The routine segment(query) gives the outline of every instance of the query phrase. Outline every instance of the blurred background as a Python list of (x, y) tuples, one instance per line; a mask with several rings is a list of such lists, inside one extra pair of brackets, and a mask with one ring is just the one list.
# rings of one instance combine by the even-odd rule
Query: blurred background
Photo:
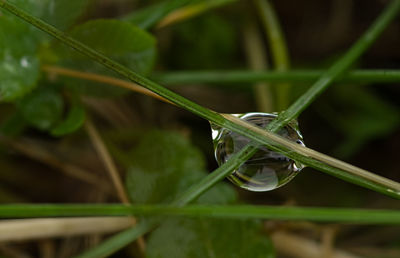
[[(157, 166), (164, 167), (188, 155), (182, 153), (193, 151), (202, 172), (210, 172), (218, 167), (214, 157), (209, 123), (193, 114), (157, 99), (139, 93), (123, 91), (112, 86), (75, 78), (65, 77), (51, 70), (41, 69), (36, 89), (22, 97), (1, 104), (2, 130), (0, 150), (0, 203), (92, 203), (119, 202), (96, 141), (103, 142), (115, 163), (121, 178), (128, 187), (129, 199), (136, 203), (166, 201), (170, 199), (159, 197), (177, 194), (167, 192), (170, 179), (158, 179), (154, 182), (160, 189), (155, 197), (146, 192), (155, 188), (145, 188), (143, 197), (131, 197), (140, 194), (140, 190), (132, 190), (138, 183), (130, 183), (130, 179), (153, 180), (131, 171), (147, 168), (146, 164), (166, 159)], [(210, 1), (194, 1), (162, 9), (162, 4), (169, 1), (90, 0), (75, 21), (64, 29), (79, 38), (85, 33), (80, 24), (100, 18), (121, 20), (136, 25), (154, 38), (143, 44), (152, 47), (139, 54), (151, 56), (136, 67), (146, 66), (141, 72), (195, 102), (222, 113), (242, 113), (260, 111), (279, 112), (308, 89), (312, 82), (291, 82), (284, 85), (289, 90), (283, 99), (278, 100), (280, 83), (267, 84), (271, 101), (265, 108), (257, 99), (260, 84), (249, 82), (175, 82), (165, 77), (171, 72), (190, 71), (276, 70), (276, 65), (257, 1), (216, 1), (215, 7)], [(306, 146), (396, 181), (400, 181), (398, 162), (400, 151), (400, 83), (365, 83), (335, 83), (299, 116), (298, 121)], [(300, 1), (270, 1), (274, 9), (287, 45), (287, 61), (283, 69), (326, 69), (354, 43), (378, 16), (389, 1), (377, 0), (356, 0)], [(400, 228), (393, 226), (368, 226), (266, 221), (261, 223), (263, 234), (271, 237), (277, 257), (358, 257), (400, 257)], [(399, 209), (399, 201), (343, 181), (310, 168), (305, 168), (293, 181), (275, 191), (256, 193), (229, 186), (236, 202), (249, 204)], [(101, 242), (103, 235), (95, 235), (0, 242), (0, 254), (6, 257), (69, 257)], [(396, 18), (372, 46), (354, 65), (353, 69), (398, 69), (400, 65), (400, 18)], [(77, 97), (86, 114), (86, 125), (82, 123), (68, 134), (58, 135), (51, 131), (54, 127), (41, 124), (36, 121), (48, 121), (54, 114), (43, 116), (53, 104), (35, 105), (36, 94), (45, 94), (39, 90), (48, 86), (65, 100), (59, 115), (65, 117)], [(103, 70), (50, 38), (46, 38), (39, 48), (41, 66), (59, 67), (119, 77)], [(105, 46), (104, 51), (113, 57), (122, 58), (129, 43), (109, 35), (114, 28), (108, 28), (98, 34), (115, 40), (112, 53)], [(165, 257), (150, 253), (144, 255), (135, 244), (112, 257)], [(183, 8), (203, 5), (207, 7), (181, 13), (177, 12)], [(12, 118), (22, 113), (24, 118), (17, 123)], [(159, 143), (158, 147), (142, 147)], [(175, 136), (179, 146), (172, 142)], [(101, 138), (96, 140), (96, 132)]]

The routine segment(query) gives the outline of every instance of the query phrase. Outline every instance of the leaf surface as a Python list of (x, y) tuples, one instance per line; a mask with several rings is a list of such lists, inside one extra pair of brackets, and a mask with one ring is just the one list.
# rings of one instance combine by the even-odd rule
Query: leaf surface
[(56, 91), (52, 89), (46, 88), (39, 88), (27, 96), (20, 102), (19, 107), (22, 114), (27, 123), (41, 130), (48, 130), (57, 123), (60, 119), (63, 111), (64, 103), (62, 96)]
[(22, 21), (18, 20), (9, 13), (0, 14), (0, 100), (10, 102), (22, 96), (30, 91), (34, 88), (39, 77), (39, 60), (36, 54), (38, 43), (36, 32), (32, 27)]
[[(171, 257), (178, 258), (191, 257), (195, 258), (214, 257), (222, 258), (261, 257), (273, 257), (273, 249), (270, 241), (261, 231), (261, 224), (256, 221), (245, 220), (201, 219), (168, 218), (163, 220), (162, 225), (153, 231), (149, 237), (146, 250), (146, 258), (163, 258)], [(140, 141), (135, 149), (130, 153), (132, 158), (132, 165), (128, 172), (127, 183), (129, 195), (134, 203), (162, 203), (171, 201), (171, 197), (175, 197), (181, 194), (191, 186), (206, 176), (204, 159), (200, 151), (189, 143), (184, 137), (175, 133), (159, 131), (154, 131), (145, 135)], [(224, 183), (219, 183), (200, 196), (194, 203), (211, 204), (232, 204), (236, 202), (237, 196), (231, 185)]]
[[(101, 19), (91, 21), (75, 27), (71, 32), (71, 36), (89, 46), (127, 67), (141, 74), (146, 75), (152, 70), (156, 56), (156, 41), (152, 35), (129, 23), (116, 20), (107, 20)], [(116, 77), (120, 76), (101, 65), (74, 51), (65, 47), (61, 47), (59, 53), (61, 60), (61, 65), (78, 70)], [(98, 96), (102, 96), (119, 95), (127, 91), (117, 87), (85, 80), (77, 79), (68, 79), (68, 84), (78, 92)]]
[(85, 110), (81, 104), (79, 103), (73, 103), (72, 107), (70, 107), (70, 109), (65, 119), (61, 122), (55, 127), (51, 130), (51, 134), (54, 136), (62, 136), (73, 132), (79, 129), (83, 124), (85, 120), (86, 115), (85, 114)]

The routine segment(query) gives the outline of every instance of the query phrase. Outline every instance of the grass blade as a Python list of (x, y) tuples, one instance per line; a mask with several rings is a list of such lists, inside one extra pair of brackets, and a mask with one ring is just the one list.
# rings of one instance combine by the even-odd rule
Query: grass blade
[(77, 258), (87, 258), (92, 257), (96, 258), (109, 256), (110, 255), (132, 242), (133, 240), (137, 239), (153, 228), (157, 224), (149, 222), (142, 220), (133, 227), (133, 228), (126, 230), (108, 239), (103, 242), (98, 246), (76, 257)]
[[(42, 30), (48, 33), (87, 56), (148, 89), (169, 100), (178, 106), (183, 108), (220, 126), (225, 127), (260, 143), (265, 144), (269, 147), (276, 148), (270, 141), (268, 137), (261, 135), (258, 129), (251, 126), (246, 127), (238, 124), (215, 112), (190, 101), (113, 61), (105, 56), (67, 36), (62, 32), (42, 21), (24, 12), (17, 7), (4, 0), (0, 2), (0, 6), (11, 12)], [(379, 35), (387, 25), (395, 16), (400, 8), (400, 0), (393, 0), (370, 28), (345, 55), (328, 70), (320, 78), (309, 90), (284, 112), (279, 115), (269, 126), (268, 129), (274, 132), (295, 118), (338, 77), (365, 51)], [(98, 257), (112, 253), (135, 239), (142, 234), (151, 228), (146, 222), (141, 222), (134, 228), (123, 232), (111, 238), (102, 244), (86, 253), (83, 257)], [(240, 156), (236, 155), (227, 162), (233, 164), (238, 160), (242, 160), (248, 158), (255, 152), (256, 148), (249, 145), (240, 152)], [(304, 156), (304, 161), (324, 171), (329, 171), (332, 167)], [(335, 171), (340, 177), (352, 180), (357, 179), (357, 176), (348, 173), (339, 169)], [(365, 182), (361, 180), (360, 185), (365, 184), (371, 188), (382, 192), (382, 186), (373, 182)], [(204, 180), (203, 185), (194, 186), (192, 189), (198, 188), (196, 195), (207, 189), (213, 184), (205, 184), (207, 178)], [(218, 172), (222, 174), (230, 172), (223, 169), (234, 167), (227, 165)], [(391, 193), (386, 193), (398, 198), (398, 192)], [(184, 198), (183, 204), (192, 198)], [(219, 176), (211, 176), (210, 181), (217, 177)], [(286, 151), (281, 149), (281, 153)]]
[[(369, 178), (378, 178), (365, 170), (363, 174), (356, 175), (363, 170), (345, 171), (341, 170), (344, 168), (355, 168), (350, 166), (343, 166), (339, 169), (331, 166), (342, 163), (333, 159), (326, 159), (326, 157), (315, 152), (308, 152), (308, 155), (313, 154), (312, 157), (295, 153), (289, 148), (290, 142), (262, 130), (254, 126), (236, 120), (232, 117), (222, 115), (216, 112), (203, 107), (171, 91), (132, 71), (127, 68), (68, 36), (50, 25), (28, 14), (6, 1), (2, 1), (0, 6), (29, 22), (40, 29), (50, 34), (83, 54), (152, 91), (181, 107), (222, 127), (224, 127), (243, 135), (261, 144), (264, 144), (271, 149), (287, 154), (287, 156), (295, 159), (305, 164), (354, 183), (397, 198), (399, 197), (400, 189), (400, 184), (382, 178), (375, 182), (367, 179)], [(364, 50), (366, 50), (395, 16), (400, 6), (400, 0), (394, 0), (385, 10), (376, 21), (354, 46), (337, 62), (328, 70), (321, 77), (313, 86), (288, 109), (280, 114), (267, 128), (273, 132), (275, 132), (293, 119), (313, 101), (326, 87), (358, 58)], [(242, 153), (246, 153), (247, 158), (255, 153), (256, 147), (248, 145)], [(278, 146), (272, 142), (270, 135), (279, 140), (286, 147)], [(305, 154), (306, 148), (299, 147), (294, 151)], [(321, 161), (331, 161), (330, 166)], [(230, 159), (235, 159), (239, 156), (235, 155)], [(385, 185), (386, 181), (391, 184)]]
[[(284, 71), (289, 69), (290, 64), (286, 41), (280, 25), (277, 16), (273, 7), (269, 0), (253, 0), (259, 15), (270, 45), (272, 57), (274, 64), (275, 70), (280, 71)], [(290, 84), (282, 83), (277, 85), (276, 92), (277, 93), (276, 97), (277, 109), (278, 111), (283, 110), (287, 108), (289, 104), (289, 99)]]
[[(146, 216), (176, 216), (218, 218), (243, 219), (260, 219), (283, 220), (301, 220), (325, 222), (365, 224), (400, 224), (400, 210), (394, 210), (365, 209), (327, 208), (322, 208), (279, 206), (234, 205), (189, 205), (184, 207), (161, 205), (132, 205), (110, 204), (82, 204), (78, 205), (62, 204), (47, 204), (43, 205), (29, 204), (22, 204), (18, 205), (4, 205), (0, 206), (0, 218), (26, 218), (49, 217), (116, 216), (127, 216), (131, 215)], [(151, 227), (149, 222), (143, 229), (137, 228), (136, 232), (142, 231)]]
[[(301, 70), (279, 71), (261, 71), (239, 70), (223, 70), (219, 71), (180, 71), (160, 73), (155, 73), (152, 77), (154, 80), (165, 85), (203, 84), (205, 83), (220, 84), (224, 84), (231, 83), (236, 84), (260, 82), (289, 82), (294, 85), (301, 83), (309, 82), (317, 80), (322, 74), (327, 72), (323, 70)], [(370, 70), (355, 70), (347, 72), (336, 79), (335, 82), (340, 83), (396, 83), (400, 81), (400, 70)], [(245, 85), (242, 87), (249, 87), (249, 85)]]

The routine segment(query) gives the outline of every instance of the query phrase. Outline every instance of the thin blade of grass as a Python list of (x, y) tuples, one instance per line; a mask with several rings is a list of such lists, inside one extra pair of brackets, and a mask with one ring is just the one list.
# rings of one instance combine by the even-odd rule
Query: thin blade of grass
[(203, 13), (212, 9), (217, 8), (234, 2), (238, 0), (214, 0), (212, 1), (206, 1), (187, 5), (177, 9), (171, 12), (162, 19), (158, 23), (156, 27), (159, 29), (170, 25), (178, 23), (197, 16)]
[[(286, 120), (290, 117), (292, 118), (288, 122), (294, 118), (307, 106), (331, 83), (338, 77), (360, 56), (362, 52), (366, 50), (395, 16), (400, 8), (400, 0), (394, 0), (387, 6), (385, 10), (359, 41), (346, 53), (346, 55), (337, 62), (327, 71), (319, 79), (304, 96), (294, 103), (287, 111), (283, 112), (284, 116), (279, 115), (275, 123), (270, 123), (268, 129), (275, 129), (284, 125)], [(197, 196), (210, 187), (211, 187), (212, 183), (208, 184), (208, 182), (217, 182), (218, 175), (213, 175), (217, 172), (224, 176), (231, 170), (230, 164), (233, 168), (234, 163), (239, 160), (246, 160), (253, 155), (256, 149), (252, 146), (248, 145), (237, 154), (231, 157), (229, 161), (219, 168), (221, 170), (215, 172), (203, 180), (198, 185), (193, 186), (181, 197), (182, 201), (177, 203), (182, 204), (190, 201), (193, 197)], [(82, 257), (97, 257), (93, 255), (100, 248), (106, 249), (116, 248), (111, 244), (119, 244), (112, 241), (121, 235), (137, 232), (135, 228), (125, 231), (108, 240), (98, 247), (84, 253)], [(354, 179), (353, 175), (344, 174), (340, 171), (331, 171), (334, 175), (335, 173), (340, 177), (346, 177), (350, 176)], [(123, 245), (117, 245), (122, 249)], [(300, 112), (295, 112), (297, 108)], [(367, 184), (370, 182), (361, 182)], [(380, 191), (385, 190), (381, 188)], [(394, 196), (398, 196), (396, 193)], [(225, 168), (230, 170), (225, 170)]]
[[(279, 22), (278, 18), (272, 5), (268, 0), (253, 0), (259, 15), (266, 34), (267, 36), (270, 47), (275, 70), (280, 71), (284, 71), (289, 69), (290, 65), (289, 55), (288, 53), (286, 41)], [(278, 111), (283, 110), (287, 108), (289, 104), (289, 97), (290, 85), (286, 83), (281, 83), (278, 85), (276, 85), (276, 104)]]
[(214, 218), (247, 219), (295, 220), (301, 220), (325, 222), (365, 224), (400, 224), (400, 210), (369, 209), (339, 208), (329, 208), (321, 207), (317, 208), (309, 207), (271, 206), (243, 205), (190, 205), (182, 207), (169, 205), (132, 205), (110, 204), (82, 204), (78, 205), (64, 204), (46, 204), (42, 205), (32, 204), (14, 204), (0, 206), (0, 218), (27, 218), (50, 217), (78, 217), (126, 216), (132, 215), (143, 216), (182, 216), (195, 218), (199, 217)]
[[(232, 83), (237, 84), (244, 88), (250, 87), (250, 85), (242, 85), (244, 83), (267, 82), (289, 82), (293, 85), (310, 82), (317, 80), (322, 74), (327, 72), (323, 70), (301, 70), (279, 71), (262, 71), (240, 70), (200, 71), (189, 71), (172, 71), (161, 73), (154, 73), (151, 78), (156, 81), (165, 85), (174, 85), (197, 84), (207, 84), (207, 83), (216, 85)], [(345, 73), (335, 79), (335, 83), (380, 83), (396, 83), (400, 82), (400, 70), (388, 70), (370, 69), (368, 70), (353, 70)]]
[[(271, 149), (287, 154), (288, 157), (293, 157), (303, 163), (319, 170), (368, 188), (391, 196), (395, 198), (399, 197), (400, 185), (386, 179), (381, 178), (380, 182), (374, 182), (365, 178), (378, 178), (371, 173), (366, 172), (362, 175), (357, 176), (358, 171), (344, 171), (341, 169), (333, 168), (321, 161), (332, 161), (329, 165), (341, 163), (332, 159), (328, 159), (324, 156), (314, 152), (312, 158), (305, 155), (292, 154), (290, 149), (274, 146), (277, 144), (270, 141), (270, 134), (250, 124), (238, 123), (238, 121), (201, 106), (171, 91), (132, 71), (127, 68), (68, 36), (50, 25), (36, 18), (21, 10), (17, 7), (5, 1), (6, 2), (0, 2), (0, 6), (11, 12), (42, 30), (50, 34), (85, 55), (124, 76), (165, 98), (179, 106), (222, 127), (226, 128), (243, 135), (259, 143), (264, 144)], [(352, 48), (337, 62), (301, 97), (287, 110), (279, 115), (273, 122), (269, 124), (268, 129), (275, 133), (280, 128), (296, 117), (303, 110), (337, 77), (369, 46), (370, 46), (385, 27), (396, 15), (400, 5), (400, 0), (395, 0), (388, 6), (382, 14), (370, 28)], [(251, 144), (244, 148), (247, 158), (254, 154), (257, 149), (257, 145)], [(286, 144), (290, 145), (290, 142), (281, 139), (280, 144)], [(297, 147), (296, 151), (300, 152), (305, 151), (305, 148)], [(383, 182), (388, 182), (396, 187), (385, 186)], [(342, 168), (355, 168), (350, 166), (342, 166)], [(235, 155), (231, 159), (239, 157)]]
[[(270, 147), (270, 143), (269, 139), (260, 135), (247, 127), (244, 127), (228, 120), (219, 114), (192, 102), (149, 80), (100, 54), (92, 49), (69, 37), (60, 31), (38, 19), (22, 11), (17, 7), (5, 1), (0, 1), (0, 7), (4, 8), (42, 30), (52, 35), (61, 41), (109, 68), (154, 92), (181, 107), (216, 124), (229, 129), (257, 141)], [(395, 16), (400, 8), (400, 0), (393, 0), (366, 33), (346, 54), (346, 55), (333, 65), (312, 87), (287, 110), (277, 117), (274, 122), (270, 123), (268, 129), (274, 132), (296, 117), (331, 83), (349, 67), (372, 43)], [(102, 244), (84, 254), (84, 257), (99, 257), (105, 254), (110, 254), (110, 250), (115, 251), (136, 238), (149, 229), (146, 222), (141, 222), (133, 229), (125, 231), (111, 238)], [(243, 156), (250, 157), (253, 153), (255, 146), (248, 145), (247, 152), (240, 152)], [(240, 157), (236, 156), (231, 158), (232, 162)], [(221, 174), (227, 171), (221, 170)]]
[(76, 258), (87, 258), (91, 257), (95, 258), (106, 257), (114, 253), (123, 247), (133, 242), (132, 241), (137, 239), (143, 235), (148, 232), (158, 224), (152, 221), (140, 220), (132, 229), (125, 230), (110, 238), (104, 241), (99, 245), (80, 255), (76, 256)]

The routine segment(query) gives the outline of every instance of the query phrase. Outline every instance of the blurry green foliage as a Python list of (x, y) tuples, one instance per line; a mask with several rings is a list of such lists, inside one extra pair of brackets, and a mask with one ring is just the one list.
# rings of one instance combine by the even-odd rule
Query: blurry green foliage
[[(182, 136), (175, 133), (163, 131), (152, 131), (145, 134), (136, 147), (129, 153), (132, 157), (132, 165), (129, 169), (126, 182), (129, 195), (134, 203), (159, 203), (170, 202), (185, 190), (206, 175), (204, 158), (199, 150), (193, 146)], [(150, 258), (157, 257), (161, 258), (166, 257), (222, 257), (273, 257), (273, 249), (270, 241), (261, 231), (261, 224), (255, 221), (245, 221), (214, 219), (193, 219), (176, 218), (164, 220), (162, 225), (150, 234), (145, 254)], [(237, 200), (235, 192), (231, 186), (224, 183), (220, 183), (200, 196), (195, 202), (205, 204), (234, 204)]]
[[(40, 45), (48, 40), (48, 36), (42, 33), (32, 26), (7, 12), (2, 11), (0, 17), (0, 101), (12, 101), (26, 94), (35, 87), (39, 77), (39, 63), (40, 63), (38, 50)], [(80, 16), (84, 10), (89, 0), (47, 0), (38, 2), (33, 0), (14, 0), (13, 3), (21, 7), (26, 11), (37, 16), (61, 29), (65, 29), (72, 25), (76, 18)]]
[(68, 29), (82, 14), (84, 12), (90, 1), (91, 0), (43, 0), (39, 1), (30, 0), (35, 2), (35, 6), (41, 14), (39, 16), (45, 21), (49, 23), (59, 29), (64, 30)]
[[(40, 72), (40, 59), (42, 54), (40, 50), (43, 46), (48, 44), (49, 37), (32, 26), (11, 14), (5, 12), (0, 14), (0, 100), (9, 102), (14, 101), (18, 101), (18, 111), (3, 122), (2, 127), (2, 132), (10, 135), (14, 135), (22, 132), (26, 125), (32, 126), (41, 130), (49, 130), (61, 119), (64, 106), (64, 101), (57, 89), (49, 89), (45, 87), (41, 87), (30, 93), (38, 84)], [(21, 7), (28, 12), (37, 16), (61, 29), (66, 29), (71, 26), (84, 10), (88, 2), (87, 0), (48, 0), (39, 2), (31, 0), (17, 0), (12, 2)], [(71, 131), (72, 127), (70, 125), (68, 130), (61, 124), (56, 131), (60, 131), (62, 126), (64, 132)], [(72, 118), (70, 118), (68, 123), (72, 123)]]
[(190, 144), (187, 140), (178, 134), (159, 131), (153, 131), (145, 134), (135, 148), (129, 152), (129, 156), (132, 157), (131, 165), (127, 177), (127, 188), (133, 203), (158, 203), (171, 202), (188, 185), (206, 173), (205, 170), (205, 163), (204, 158), (201, 152)]
[(54, 136), (62, 136), (73, 132), (80, 128), (83, 124), (85, 120), (85, 110), (81, 103), (77, 100), (74, 100), (71, 105), (70, 109), (64, 120), (59, 123), (51, 130), (51, 134)]
[[(61, 95), (66, 91), (91, 94), (96, 95), (108, 96), (127, 92), (121, 89), (100, 84), (71, 79), (63, 79), (64, 85), (49, 91), (46, 87), (41, 87), (29, 94), (38, 84), (40, 73), (40, 62), (58, 62), (78, 70), (114, 75), (105, 68), (75, 52), (64, 47), (52, 48), (50, 38), (27, 23), (8, 13), (4, 13), (0, 18), (0, 100), (11, 102), (24, 98), (19, 105), (20, 112), (13, 115), (7, 120), (3, 120), (2, 131), (16, 134), (24, 129), (26, 124), (42, 130), (50, 130), (52, 135), (59, 136), (70, 133), (80, 128), (85, 118), (83, 106), (72, 103), (71, 108), (67, 113), (65, 120), (61, 121), (63, 110), (63, 99)], [(156, 56), (155, 41), (154, 37), (131, 24), (115, 20), (96, 20), (79, 25), (70, 32), (74, 37), (115, 59), (134, 70), (146, 75), (152, 70)], [(38, 2), (31, 0), (12, 1), (27, 11), (64, 30), (70, 28), (85, 10), (89, 0), (47, 0)]]
[[(72, 50), (54, 43), (53, 39), (12, 15), (1, 11), (0, 16), (0, 102), (15, 102), (17, 111), (4, 120), (0, 130), (8, 135), (19, 134), (28, 126), (47, 132), (54, 136), (61, 136), (76, 131), (85, 121), (85, 109), (79, 101), (79, 93), (108, 97), (123, 94), (125, 90), (97, 83), (74, 79), (56, 78), (63, 84), (52, 88), (46, 76), (40, 76), (40, 64), (59, 64), (73, 69), (105, 75), (118, 76), (107, 69)], [(73, 27), (84, 12), (90, 0), (9, 0), (30, 13), (69, 33), (78, 40), (143, 75), (148, 75), (154, 67), (157, 50), (155, 37), (143, 29), (150, 29), (169, 13), (185, 5), (201, 2), (201, 0), (144, 1), (143, 8), (132, 12), (119, 20), (91, 20)], [(145, 133), (133, 149), (123, 155), (130, 158), (128, 171), (126, 181), (127, 190), (133, 203), (169, 203), (207, 174), (203, 154), (179, 134), (162, 131), (153, 131)], [(274, 253), (270, 241), (261, 231), (261, 224), (256, 221), (236, 221), (217, 219), (201, 219), (167, 218), (162, 225), (149, 234), (146, 257), (272, 257)], [(170, 27), (160, 34), (164, 41), (161, 63), (168, 69), (216, 69), (243, 68), (244, 62), (237, 49), (241, 44), (234, 21), (238, 24), (244, 16), (228, 14), (207, 14)], [(322, 103), (324, 116), (345, 136), (345, 141), (336, 148), (337, 156), (348, 156), (355, 152), (367, 142), (392, 132), (400, 123), (399, 111), (366, 88), (352, 85), (347, 87), (333, 87), (331, 102)], [(230, 185), (221, 182), (193, 201), (204, 204), (233, 204), (238, 201), (236, 193)], [(340, 205), (357, 205), (365, 200), (341, 188), (339, 193), (330, 198), (340, 199)], [(314, 184), (302, 192), (311, 192), (307, 197), (318, 191), (314, 181), (308, 180)], [(326, 184), (318, 186), (326, 190)], [(233, 90), (230, 86), (224, 90)], [(294, 91), (301, 88), (293, 87)]]
[[(89, 46), (113, 59), (139, 73), (146, 75), (152, 70), (156, 56), (156, 41), (152, 35), (127, 22), (115, 20), (93, 20), (77, 26), (70, 32), (71, 36)], [(59, 53), (60, 55), (60, 64), (73, 69), (118, 77), (115, 73), (108, 71), (110, 70), (71, 49), (62, 46)], [(75, 91), (80, 93), (98, 96), (103, 96), (118, 95), (128, 91), (111, 86), (93, 82), (84, 81), (77, 79), (72, 79), (68, 78), (63, 80)]]
[(12, 101), (22, 96), (34, 88), (39, 77), (39, 60), (36, 53), (39, 42), (37, 32), (33, 27), (10, 14), (1, 12), (0, 15), (0, 101)]
[(226, 19), (221, 16), (210, 14), (206, 14), (183, 23), (173, 28), (172, 41), (171, 47), (166, 53), (164, 59), (168, 61), (171, 66), (178, 69), (226, 69), (234, 66), (237, 62), (238, 35), (232, 25)]
[(260, 231), (260, 224), (253, 221), (244, 221), (216, 219), (211, 219), (207, 220), (203, 219), (168, 219), (162, 225), (152, 232), (147, 243), (146, 254), (147, 258), (168, 258), (166, 257), (183, 258), (189, 257), (198, 258), (210, 257), (227, 258), (240, 258), (244, 257), (261, 258), (275, 257), (272, 244)]
[(22, 100), (19, 105), (19, 108), (23, 117), (28, 124), (41, 130), (45, 130), (49, 129), (57, 123), (61, 118), (63, 110), (64, 104), (63, 98), (58, 92), (53, 89), (49, 88), (39, 88), (24, 98)]
[(381, 137), (390, 133), (398, 127), (400, 123), (400, 113), (398, 109), (389, 103), (381, 99), (378, 94), (374, 93), (365, 86), (349, 85), (340, 85), (332, 88), (330, 97), (328, 102), (320, 103), (322, 106), (322, 111), (333, 127), (340, 131), (344, 135), (345, 139), (334, 151), (335, 155), (342, 157), (347, 157), (355, 153), (369, 141)]
[[(148, 74), (151, 70), (154, 64), (156, 51), (155, 46), (156, 43), (154, 37), (150, 34), (128, 23), (116, 20), (92, 20), (76, 27), (70, 32), (71, 36), (89, 46), (104, 54), (117, 60), (122, 64), (141, 74)], [(74, 56), (70, 59), (76, 58), (83, 63), (89, 59), (85, 56), (78, 54), (74, 51)]]
[(200, 0), (168, 0), (166, 1), (160, 1), (152, 5), (150, 5), (138, 10), (135, 10), (126, 16), (122, 17), (122, 19), (132, 23), (143, 29), (149, 29), (153, 26), (163, 18), (169, 13), (174, 10), (187, 4), (197, 2)]
[[(83, 13), (91, 0), (39, 0), (41, 1), (33, 0), (7, 0), (33, 15), (37, 16), (54, 26), (62, 30), (68, 29)], [(25, 24), (27, 23), (22, 21), (13, 15), (9, 15), (20, 22)]]

